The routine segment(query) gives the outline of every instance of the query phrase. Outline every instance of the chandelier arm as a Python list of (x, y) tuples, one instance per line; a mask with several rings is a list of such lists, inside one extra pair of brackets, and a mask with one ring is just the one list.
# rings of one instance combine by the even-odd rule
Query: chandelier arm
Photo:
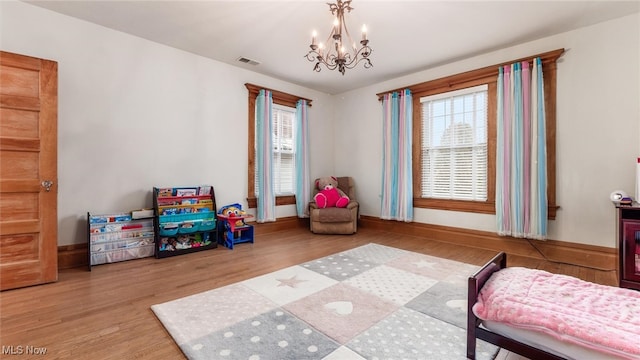
[(305, 56), (309, 61), (315, 61), (319, 55), (317, 52), (312, 50), (313, 51), (309, 51)]
[[(369, 58), (368, 58), (372, 51), (370, 48), (366, 47), (362, 47), (364, 48), (359, 49), (354, 58), (347, 62), (345, 62), (344, 66), (348, 69), (352, 69), (356, 67), (360, 62), (365, 61), (364, 67), (366, 68), (370, 68), (373, 66)], [(363, 55), (359, 58), (358, 55)], [(365, 48), (368, 48), (368, 49), (365, 50)]]
[(338, 63), (330, 63), (322, 62), (328, 70), (334, 70), (339, 66)]
[(315, 68), (320, 64), (324, 64), (329, 70), (333, 70), (337, 67), (339, 62), (337, 57), (333, 53), (326, 57), (322, 57), (318, 52), (311, 51), (305, 56), (310, 61), (316, 61), (316, 66), (313, 70), (320, 71)]
[(327, 66), (327, 67), (331, 66), (334, 67), (330, 70), (336, 69), (334, 68), (341, 62), (339, 57), (338, 56), (334, 54), (329, 54), (325, 59), (325, 63)]
[(364, 61), (364, 67), (367, 68), (367, 69), (372, 67), (373, 66), (369, 58), (361, 58), (356, 61), (349, 64), (347, 65), (346, 63), (345, 66), (346, 68), (351, 69), (355, 68), (358, 64)]

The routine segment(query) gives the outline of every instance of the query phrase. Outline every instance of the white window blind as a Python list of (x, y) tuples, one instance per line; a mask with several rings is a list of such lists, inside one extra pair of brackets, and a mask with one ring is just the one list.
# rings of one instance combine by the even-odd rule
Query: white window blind
[(422, 150), (421, 197), (426, 198), (486, 201), (487, 195), (487, 85), (473, 87), (421, 98), (422, 112)]
[[(274, 104), (272, 108), (273, 124), (273, 157), (274, 189), (276, 196), (287, 195), (293, 195), (295, 192), (295, 128), (294, 130), (296, 108), (293, 108)], [(258, 197), (257, 180), (259, 175), (256, 167), (256, 190), (256, 194)]]

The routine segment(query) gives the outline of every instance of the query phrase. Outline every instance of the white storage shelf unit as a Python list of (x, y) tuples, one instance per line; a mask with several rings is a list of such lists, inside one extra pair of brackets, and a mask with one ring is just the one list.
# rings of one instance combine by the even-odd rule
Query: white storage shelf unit
[(89, 270), (95, 265), (117, 262), (141, 258), (154, 256), (155, 252), (154, 237), (154, 218), (133, 219), (130, 213), (103, 214), (97, 215), (88, 213), (88, 236)]

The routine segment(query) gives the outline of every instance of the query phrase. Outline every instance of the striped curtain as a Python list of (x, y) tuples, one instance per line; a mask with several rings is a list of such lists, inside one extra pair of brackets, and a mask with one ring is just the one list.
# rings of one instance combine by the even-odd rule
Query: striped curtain
[(496, 214), (498, 234), (508, 236), (536, 239), (547, 239), (547, 205), (546, 138), (542, 64), (540, 58), (535, 58), (531, 68), (527, 61), (500, 67), (498, 78), (497, 101), (496, 201)]
[(301, 218), (309, 216), (308, 204), (311, 198), (309, 162), (309, 148), (308, 117), (307, 118), (308, 105), (306, 100), (298, 100), (296, 105), (295, 132), (296, 130), (295, 139), (295, 165), (296, 173), (295, 178), (296, 184), (295, 188), (297, 216)]
[(401, 92), (394, 92), (383, 95), (383, 153), (381, 215), (382, 219), (411, 222), (413, 218), (412, 163), (412, 96), (410, 90), (406, 89)]
[(264, 89), (259, 91), (256, 101), (256, 111), (255, 115), (256, 123), (256, 157), (257, 179), (257, 191), (258, 195), (257, 204), (257, 216), (256, 221), (260, 223), (275, 221), (275, 198), (273, 186), (273, 172), (272, 167), (273, 151), (272, 142), (273, 144), (272, 119), (272, 95), (270, 91)]

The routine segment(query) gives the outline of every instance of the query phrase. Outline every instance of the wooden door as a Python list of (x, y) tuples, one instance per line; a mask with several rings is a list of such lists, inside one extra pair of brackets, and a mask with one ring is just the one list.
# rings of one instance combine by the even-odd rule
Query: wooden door
[(57, 267), (57, 62), (0, 51), (0, 290), (4, 290), (57, 281)]

